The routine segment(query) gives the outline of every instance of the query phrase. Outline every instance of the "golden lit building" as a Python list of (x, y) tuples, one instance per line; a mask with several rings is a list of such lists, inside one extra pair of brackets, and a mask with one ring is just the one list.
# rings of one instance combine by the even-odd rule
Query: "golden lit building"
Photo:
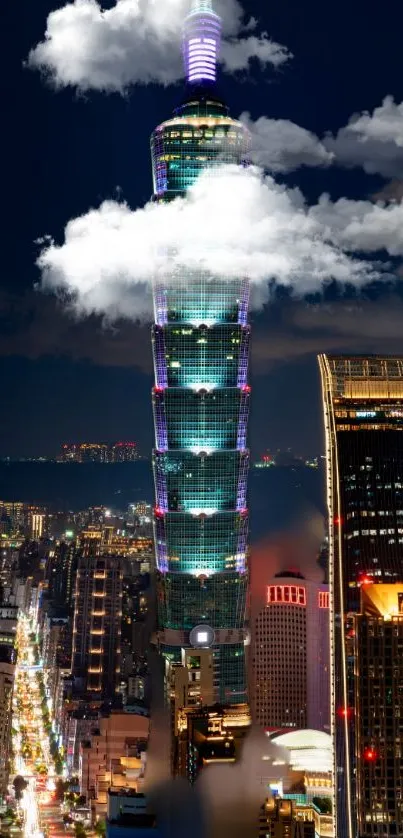
[(80, 745), (79, 772), (80, 793), (85, 796), (95, 818), (106, 815), (108, 788), (129, 788), (136, 791), (141, 791), (144, 778), (145, 756), (149, 733), (149, 720), (146, 716), (117, 711), (112, 711), (109, 716), (101, 717), (92, 727), (88, 736)]
[(82, 554), (79, 559), (75, 586), (72, 661), (72, 671), (75, 687), (79, 692), (104, 698), (114, 696), (120, 675), (120, 646), (122, 611), (123, 575), (120, 557), (99, 555), (102, 533), (95, 531), (87, 531), (83, 536)]
[(357, 771), (357, 812), (358, 834), (361, 838), (374, 838), (378, 836), (398, 836), (403, 834), (403, 583), (375, 584), (369, 583), (361, 587), (361, 611), (354, 617), (355, 701), (355, 752)]
[(231, 764), (237, 761), (243, 741), (250, 729), (251, 719), (249, 707), (245, 704), (223, 706), (218, 705), (183, 708), (178, 715), (178, 727), (176, 761), (174, 766), (176, 774), (187, 777), (190, 782), (194, 783), (201, 770), (212, 764)]
[[(329, 515), (329, 554), (331, 665), (332, 732), (334, 744), (334, 760), (336, 835), (340, 838), (357, 838), (357, 800), (360, 790), (356, 788), (357, 767), (355, 757), (355, 722), (357, 717), (354, 692), (354, 615), (360, 611), (360, 591), (367, 581), (390, 584), (403, 581), (403, 358), (382, 356), (354, 357), (320, 355), (319, 362), (321, 375), (326, 438), (327, 492)], [(368, 657), (360, 663), (362, 675), (370, 663)], [(372, 834), (386, 835), (386, 823)]]
[(213, 705), (214, 697), (213, 666), (213, 653), (211, 649), (188, 649), (182, 648), (182, 663), (166, 660), (166, 676), (165, 680), (167, 693), (167, 703), (170, 707), (173, 721), (173, 728), (176, 736), (178, 732), (179, 718), (184, 709), (191, 709), (196, 707)]
[(291, 800), (275, 798), (268, 798), (262, 808), (259, 827), (259, 834), (260, 838), (315, 838), (315, 827), (312, 807), (305, 807), (304, 811), (300, 806), (298, 811), (295, 805)]
[(63, 462), (71, 462), (86, 463), (91, 462), (102, 463), (131, 462), (138, 459), (137, 446), (136, 442), (117, 442), (111, 445), (106, 443), (94, 443), (85, 442), (81, 443), (62, 444), (61, 453), (59, 459)]

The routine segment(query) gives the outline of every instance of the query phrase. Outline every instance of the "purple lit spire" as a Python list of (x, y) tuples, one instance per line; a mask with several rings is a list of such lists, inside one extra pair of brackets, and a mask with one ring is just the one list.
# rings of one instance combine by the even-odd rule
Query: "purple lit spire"
[(187, 81), (192, 84), (214, 83), (216, 79), (217, 63), (219, 57), (221, 37), (221, 19), (212, 9), (212, 0), (192, 0), (191, 10), (184, 23), (183, 36), (183, 52), (185, 72)]

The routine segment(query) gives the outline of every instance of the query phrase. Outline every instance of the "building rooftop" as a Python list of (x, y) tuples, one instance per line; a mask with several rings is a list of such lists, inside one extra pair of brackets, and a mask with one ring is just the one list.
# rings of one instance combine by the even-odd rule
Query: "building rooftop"
[(277, 745), (288, 750), (290, 757), (290, 767), (295, 770), (300, 771), (306, 771), (318, 773), (330, 773), (332, 770), (332, 741), (330, 735), (322, 731), (310, 729), (305, 729), (301, 730), (293, 730), (287, 733), (281, 732), (267, 733), (271, 740)]
[(385, 398), (403, 398), (403, 356), (340, 356), (320, 355), (319, 360), (322, 371), (325, 371), (328, 386), (333, 398), (364, 399), (362, 400)]

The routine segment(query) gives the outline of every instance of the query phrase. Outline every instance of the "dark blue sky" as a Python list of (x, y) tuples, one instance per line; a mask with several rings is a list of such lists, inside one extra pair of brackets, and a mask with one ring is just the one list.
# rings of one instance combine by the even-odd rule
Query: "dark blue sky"
[[(151, 367), (147, 330), (128, 323), (115, 331), (105, 331), (95, 319), (74, 323), (49, 299), (32, 290), (39, 277), (35, 266), (36, 240), (47, 232), (60, 239), (66, 221), (116, 193), (117, 186), (133, 208), (144, 203), (152, 192), (148, 137), (156, 124), (169, 115), (181, 96), (180, 88), (138, 87), (127, 96), (92, 94), (80, 97), (72, 90), (55, 92), (23, 64), (30, 48), (43, 37), (47, 15), (55, 6), (47, 0), (9, 0), (3, 12), (4, 34), (2, 53), (3, 152), (2, 183), (3, 212), (0, 299), (0, 365), (3, 397), (0, 424), (0, 454), (55, 454), (62, 440), (136, 438), (145, 452), (152, 444), (150, 399)], [(222, 79), (221, 89), (235, 116), (248, 109), (254, 117), (288, 118), (320, 135), (345, 125), (352, 113), (376, 108), (389, 93), (402, 102), (401, 40), (403, 8), (394, 0), (371, 4), (362, 0), (341, 0), (332, 7), (316, 0), (285, 0), (270, 4), (245, 0), (246, 11), (260, 18), (265, 29), (294, 54), (294, 59), (276, 72), (262, 73), (258, 68), (248, 80)], [(325, 305), (314, 308), (285, 299), (255, 319), (252, 379), (254, 394), (250, 441), (256, 454), (265, 447), (292, 446), (306, 454), (322, 453), (319, 387), (315, 357), (317, 351), (403, 351), (400, 328), (389, 329), (389, 318), (401, 301), (398, 287), (366, 292), (358, 332), (342, 293), (329, 288)], [(310, 201), (325, 190), (335, 197), (366, 198), (383, 186), (382, 178), (336, 169), (325, 171), (304, 169), (287, 179), (301, 186)]]

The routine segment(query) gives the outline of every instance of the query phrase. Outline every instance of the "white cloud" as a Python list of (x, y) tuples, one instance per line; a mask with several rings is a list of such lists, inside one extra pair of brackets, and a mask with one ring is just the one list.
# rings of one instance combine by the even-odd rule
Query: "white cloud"
[(342, 248), (351, 251), (362, 251), (368, 253), (374, 253), (385, 249), (390, 256), (403, 256), (403, 203), (385, 205), (381, 203), (374, 204), (368, 201), (356, 201), (343, 198), (334, 203), (326, 196), (321, 198), (318, 205), (310, 209), (310, 215), (320, 223), (325, 231), (325, 235)]
[[(29, 66), (41, 70), (58, 86), (73, 86), (82, 91), (93, 89), (109, 92), (114, 91), (122, 92), (133, 84), (161, 83), (167, 85), (178, 81), (183, 75), (180, 51), (181, 26), (189, 7), (189, 0), (118, 0), (112, 8), (104, 10), (96, 0), (75, 0), (48, 14), (45, 39), (31, 50), (28, 60)], [(229, 72), (247, 68), (252, 57), (257, 57), (262, 64), (271, 64), (277, 66), (290, 56), (285, 48), (273, 42), (263, 33), (250, 34), (250, 30), (255, 28), (256, 22), (252, 20), (243, 25), (243, 10), (239, 0), (217, 0), (216, 9), (222, 16), (224, 29), (223, 58), (224, 66)]]
[[(254, 122), (248, 113), (241, 114), (241, 119), (248, 127), (252, 136), (252, 152), (253, 162), (264, 167), (270, 171), (283, 173), (292, 171), (302, 166), (328, 166), (332, 164), (348, 168), (361, 167), (369, 174), (378, 173), (388, 178), (403, 179), (403, 103), (399, 104), (395, 103), (392, 97), (386, 97), (380, 107), (374, 109), (372, 114), (366, 112), (352, 116), (347, 126), (340, 129), (335, 137), (328, 133), (322, 140), (311, 132), (288, 120), (276, 120), (262, 116)], [(378, 196), (387, 200), (400, 200), (401, 188), (398, 183), (393, 189)]]
[(327, 150), (334, 153), (336, 163), (349, 167), (361, 166), (368, 174), (378, 173), (385, 177), (403, 178), (403, 103), (398, 104), (388, 95), (380, 106), (371, 113), (365, 112), (352, 117), (347, 126), (340, 129), (335, 137), (328, 135), (323, 141)]
[(254, 35), (225, 39), (222, 44), (221, 55), (225, 71), (230, 73), (247, 69), (250, 63), (253, 59), (258, 60), (262, 67), (268, 64), (278, 67), (289, 59), (290, 55), (285, 47), (273, 41), (268, 36), (266, 32), (258, 36)]
[(403, 202), (403, 180), (393, 179), (388, 183), (384, 184), (382, 188), (372, 195), (373, 200), (378, 201), (384, 201), (391, 202), (389, 201)]
[(246, 111), (240, 116), (240, 120), (248, 127), (251, 135), (253, 162), (273, 172), (283, 173), (292, 171), (303, 165), (308, 166), (326, 166), (332, 164), (334, 155), (326, 149), (316, 135), (288, 120), (278, 119), (271, 119), (262, 116), (254, 122)]
[(300, 191), (276, 184), (272, 177), (266, 176), (257, 168), (244, 169), (228, 165), (211, 176), (208, 171), (201, 176), (185, 197), (166, 204), (147, 204), (144, 209), (131, 210), (127, 205), (110, 201), (67, 224), (62, 245), (46, 241), (38, 262), (42, 272), (42, 290), (61, 290), (73, 295), (75, 308), (83, 313), (100, 312), (111, 318), (125, 316), (140, 320), (148, 318), (150, 311), (150, 289), (152, 278), (183, 274), (184, 281), (189, 281), (189, 272), (200, 269), (229, 278), (241, 275), (249, 277), (256, 286), (255, 302), (262, 302), (267, 296), (267, 280), (294, 286), (297, 293), (319, 288), (330, 277), (342, 282), (361, 283), (380, 275), (381, 271), (370, 262), (352, 255), (356, 250), (372, 253), (384, 248), (392, 255), (403, 254), (403, 206), (392, 204), (388, 206), (343, 200), (333, 203), (325, 196), (313, 207), (307, 207)]

